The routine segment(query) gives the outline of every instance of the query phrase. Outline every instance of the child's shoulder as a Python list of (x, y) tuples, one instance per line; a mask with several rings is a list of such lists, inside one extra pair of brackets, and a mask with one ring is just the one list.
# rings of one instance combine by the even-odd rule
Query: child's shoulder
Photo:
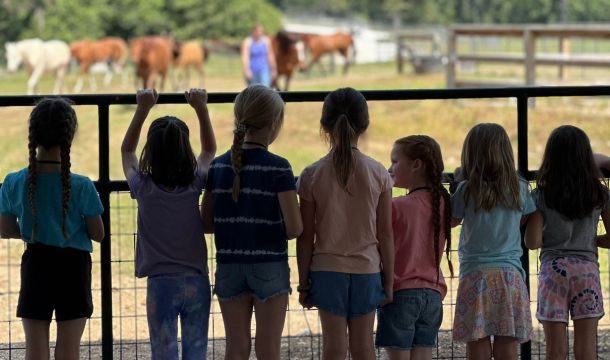
[(28, 169), (26, 168), (22, 168), (22, 169), (12, 172), (8, 173), (5, 178), (3, 182), (5, 184), (7, 184), (22, 180), (27, 178), (28, 173)]
[(285, 167), (291, 167), (291, 166), (288, 160), (281, 156), (267, 151), (264, 157), (269, 163), (275, 165)]
[(89, 186), (90, 184), (93, 185), (93, 182), (88, 176), (80, 174), (74, 173), (70, 173), (71, 182), (73, 188), (77, 188)]

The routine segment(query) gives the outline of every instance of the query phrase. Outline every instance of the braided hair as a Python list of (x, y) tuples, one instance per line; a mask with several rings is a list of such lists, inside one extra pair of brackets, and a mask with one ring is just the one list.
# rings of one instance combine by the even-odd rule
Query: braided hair
[(67, 217), (71, 192), (71, 179), (70, 170), (71, 166), (70, 153), (72, 141), (77, 128), (77, 117), (70, 101), (63, 98), (44, 98), (36, 104), (29, 117), (28, 142), (29, 161), (27, 182), (28, 190), (28, 199), (31, 210), (33, 222), (32, 239), (36, 237), (37, 220), (36, 193), (37, 171), (37, 147), (40, 146), (46, 149), (59, 145), (61, 160), (62, 209), (62, 232), (64, 239), (67, 239), (66, 219)]
[[(446, 243), (445, 251), (448, 262), (450, 274), (454, 276), (453, 265), (450, 258), (451, 242), (451, 221), (450, 196), (443, 184), (443, 173), (444, 167), (441, 150), (439, 144), (431, 137), (424, 135), (414, 135), (397, 140), (394, 145), (399, 146), (404, 155), (413, 160), (420, 159), (424, 164), (426, 181), (430, 185), (432, 198), (432, 217), (431, 221), (434, 232), (434, 239), (433, 244), (434, 248), (435, 260), (438, 268), (437, 281), (440, 275), (440, 262), (441, 226), (444, 232)], [(444, 208), (441, 221), (441, 199), (443, 200)]]
[(278, 93), (268, 87), (261, 85), (251, 85), (238, 94), (235, 100), (234, 114), (235, 118), (235, 125), (233, 143), (231, 147), (231, 163), (234, 174), (232, 193), (233, 202), (238, 202), (240, 192), (241, 180), (241, 172), (244, 165), (243, 152), (242, 147), (246, 136), (249, 132), (259, 130), (269, 126), (274, 130), (278, 132), (283, 122), (284, 108), (284, 102)]
[(325, 134), (331, 145), (331, 150), (334, 166), (337, 176), (337, 180), (344, 190), (348, 192), (348, 183), (354, 167), (354, 158), (352, 152), (352, 142), (365, 132), (369, 124), (369, 119), (368, 106), (366, 100), (362, 94), (356, 90), (348, 87), (338, 89), (327, 95), (324, 101), (320, 123), (321, 123), (321, 132)]

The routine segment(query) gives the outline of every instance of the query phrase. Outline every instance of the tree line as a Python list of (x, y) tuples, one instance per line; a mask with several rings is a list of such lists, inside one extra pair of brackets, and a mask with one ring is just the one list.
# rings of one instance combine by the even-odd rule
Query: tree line
[(425, 24), (480, 23), (544, 23), (567, 22), (602, 22), (610, 20), (610, 0), (538, 0), (518, 1), (496, 0), (261, 0), (32, 0), (0, 0), (0, 42), (32, 37), (61, 39), (69, 41), (85, 38), (100, 38), (106, 36), (116, 36), (127, 38), (151, 34), (170, 34), (179, 39), (201, 39), (220, 38), (237, 40), (246, 35), (255, 23), (260, 22), (271, 32), (280, 29), (283, 15), (299, 14), (322, 15), (358, 20), (409, 25)]

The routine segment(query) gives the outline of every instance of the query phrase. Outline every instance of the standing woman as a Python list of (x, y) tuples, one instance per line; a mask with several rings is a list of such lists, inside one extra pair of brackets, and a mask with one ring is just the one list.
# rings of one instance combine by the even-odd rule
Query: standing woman
[(242, 42), (241, 51), (242, 69), (247, 85), (260, 84), (270, 87), (273, 80), (277, 75), (275, 58), (273, 52), (270, 39), (264, 33), (264, 27), (260, 24), (256, 24), (253, 29), (251, 35)]

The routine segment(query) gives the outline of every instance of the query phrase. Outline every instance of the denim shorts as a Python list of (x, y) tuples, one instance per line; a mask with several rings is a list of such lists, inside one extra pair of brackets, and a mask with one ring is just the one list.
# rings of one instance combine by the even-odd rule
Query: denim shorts
[(259, 300), (264, 301), (277, 295), (291, 292), (290, 283), (290, 270), (287, 261), (274, 262), (245, 264), (224, 264), (218, 263), (215, 276), (215, 283), (214, 292), (217, 296), (219, 300), (230, 300), (242, 295), (250, 294)]
[(375, 343), (377, 347), (407, 350), (418, 347), (434, 347), (443, 316), (443, 307), (440, 293), (431, 289), (403, 289), (394, 293), (393, 302), (386, 305), (378, 310), (378, 323)]
[(382, 284), (382, 278), (381, 273), (367, 274), (356, 274), (336, 272), (318, 271), (314, 271), (310, 273), (311, 287), (309, 294), (309, 301), (320, 310), (326, 311), (338, 316), (349, 318), (368, 314), (372, 312), (385, 300), (386, 296)]

